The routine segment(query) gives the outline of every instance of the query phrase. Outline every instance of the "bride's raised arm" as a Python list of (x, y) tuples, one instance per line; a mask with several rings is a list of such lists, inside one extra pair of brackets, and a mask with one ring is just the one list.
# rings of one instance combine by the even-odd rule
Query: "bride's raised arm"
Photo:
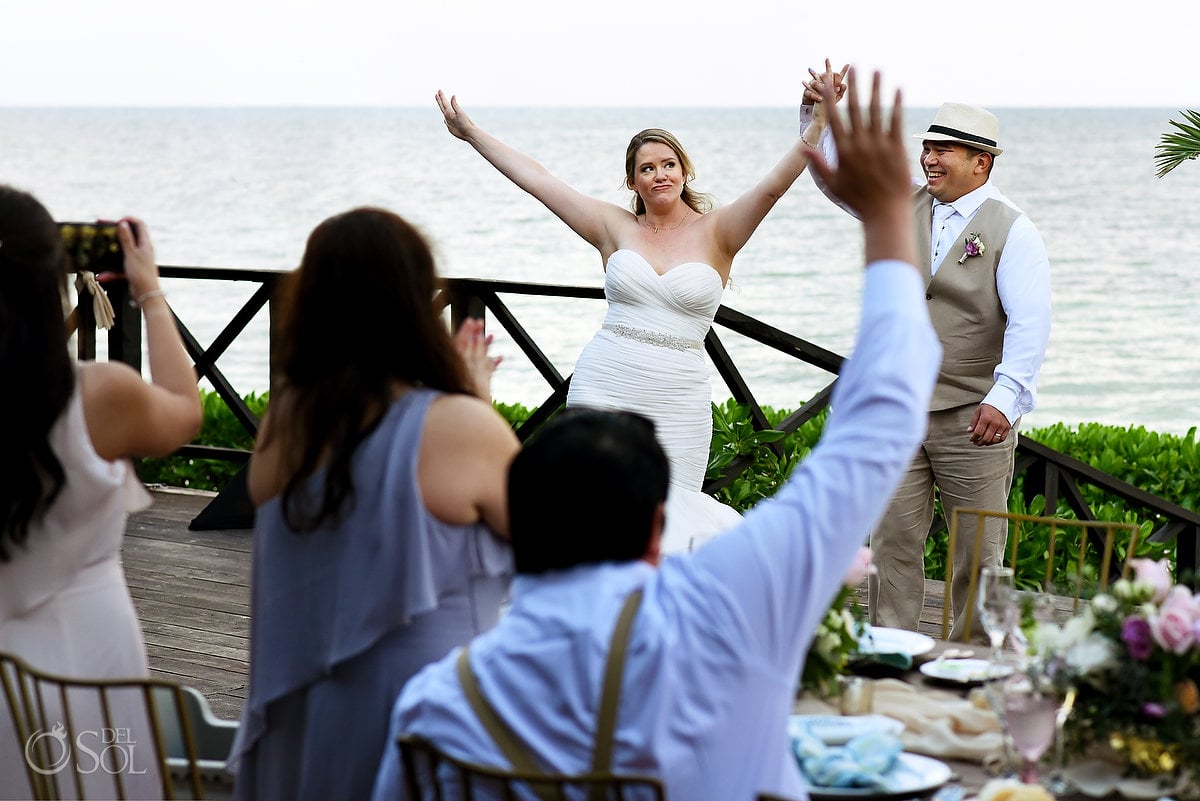
[[(811, 122), (772, 170), (757, 184), (728, 205), (715, 210), (714, 230), (718, 248), (731, 259), (745, 244), (774, 205), (788, 190), (808, 165), (810, 149), (816, 146), (828, 121), (826, 104), (817, 102)], [(840, 85), (848, 66), (840, 72), (834, 73), (827, 59), (824, 77), (833, 85)]]
[(552, 174), (542, 164), (501, 141), (475, 124), (461, 108), (455, 96), (448, 97), (439, 89), (435, 98), (443, 114), (446, 126), (452, 135), (467, 142), (502, 174), (542, 203), (580, 236), (602, 252), (610, 252), (615, 249), (613, 233), (622, 220), (631, 217), (631, 213), (614, 204), (582, 194)]

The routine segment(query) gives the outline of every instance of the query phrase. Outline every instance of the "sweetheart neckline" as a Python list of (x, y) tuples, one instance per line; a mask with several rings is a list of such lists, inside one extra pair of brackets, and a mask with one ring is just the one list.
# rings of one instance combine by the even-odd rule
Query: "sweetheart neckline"
[(679, 268), (691, 265), (698, 265), (706, 268), (712, 271), (720, 281), (720, 274), (713, 266), (701, 261), (686, 261), (678, 264), (661, 273), (658, 272), (645, 256), (635, 250), (627, 248), (619, 248), (609, 255), (609, 261), (611, 262), (612, 256), (619, 252), (626, 252), (634, 255), (655, 275), (660, 278), (664, 278), (669, 274)]

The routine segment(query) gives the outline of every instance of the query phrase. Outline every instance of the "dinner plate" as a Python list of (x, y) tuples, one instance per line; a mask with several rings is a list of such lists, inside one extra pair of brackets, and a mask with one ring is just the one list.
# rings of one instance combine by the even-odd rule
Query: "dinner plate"
[(903, 731), (903, 723), (893, 718), (877, 714), (847, 716), (827, 715), (791, 715), (790, 724), (805, 725), (812, 734), (828, 745), (841, 745), (860, 735), (878, 733), (898, 735)]
[(970, 684), (981, 683), (992, 675), (999, 677), (1011, 674), (1013, 669), (1007, 665), (992, 665), (987, 659), (971, 659), (944, 659), (927, 662), (919, 667), (920, 672), (937, 680), (961, 684)]
[(934, 647), (934, 640), (926, 635), (904, 629), (868, 626), (859, 638), (858, 645), (859, 654), (903, 654), (911, 657), (928, 652)]
[(926, 795), (940, 787), (950, 779), (952, 772), (949, 766), (935, 759), (914, 753), (904, 752), (898, 755), (894, 764), (883, 776), (887, 787), (881, 789), (871, 788), (844, 788), (809, 786), (810, 799), (895, 799)]

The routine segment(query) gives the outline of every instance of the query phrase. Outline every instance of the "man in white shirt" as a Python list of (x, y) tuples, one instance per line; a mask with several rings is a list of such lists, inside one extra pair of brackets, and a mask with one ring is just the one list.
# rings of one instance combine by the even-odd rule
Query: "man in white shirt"
[[(1030, 219), (995, 187), (990, 178), (995, 158), (1000, 155), (997, 117), (984, 109), (960, 103), (944, 103), (926, 132), (917, 135), (922, 141), (921, 163), (925, 181), (914, 180), (912, 211), (931, 318), (944, 350), (942, 367), (931, 402), (927, 435), (870, 541), (877, 572), (869, 578), (869, 613), (872, 624), (916, 630), (924, 600), (924, 551), (933, 518), (936, 487), (948, 526), (956, 509), (1008, 510), (1019, 419), (1035, 407), (1037, 382), (1049, 336), (1051, 309), (1049, 266), (1045, 245)], [(960, 518), (953, 567), (951, 639), (963, 638), (977, 525), (974, 516)], [(1007, 522), (996, 517), (987, 521), (980, 551), (980, 565), (1001, 564), (1007, 536)], [(815, 72), (804, 101), (818, 101), (820, 78)], [(837, 160), (832, 141), (826, 136), (819, 143), (828, 161)]]
[[(758, 792), (805, 798), (805, 787), (789, 747), (786, 727), (802, 664), (813, 634), (870, 527), (875, 524), (920, 439), (941, 353), (923, 300), (924, 283), (916, 268), (899, 92), (890, 121), (883, 119), (876, 75), (869, 113), (858, 111), (852, 80), (850, 119), (832, 123), (843, 159), (836, 170), (813, 158), (826, 184), (864, 220), (867, 265), (859, 336), (853, 355), (843, 366), (822, 440), (774, 498), (749, 511), (742, 523), (690, 554), (673, 555), (659, 562), (668, 466), (648, 421), (632, 415), (591, 410), (564, 412), (537, 434), (514, 459), (509, 476), (510, 526), (518, 576), (511, 610), (494, 629), (472, 641), (464, 663), (478, 690), (530, 760), (545, 772), (579, 774), (591, 769), (606, 665), (618, 616), (630, 595), (642, 592), (624, 658), (611, 759), (613, 773), (657, 775), (674, 801), (750, 801)], [(391, 735), (418, 734), (465, 760), (509, 768), (510, 763), (464, 693), (457, 651), (416, 674), (393, 706)], [(397, 748), (387, 750), (373, 792), (376, 800), (405, 798)]]

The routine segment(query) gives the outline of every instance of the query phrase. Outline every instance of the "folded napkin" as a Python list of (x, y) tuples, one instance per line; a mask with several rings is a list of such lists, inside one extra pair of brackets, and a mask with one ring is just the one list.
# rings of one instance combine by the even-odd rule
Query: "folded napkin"
[(851, 661), (854, 668), (870, 667), (876, 665), (892, 668), (901, 671), (905, 671), (911, 668), (913, 664), (912, 654), (903, 652), (889, 652), (877, 650), (879, 645), (871, 635), (871, 627), (864, 625), (859, 631), (858, 636), (861, 650), (851, 655)]
[(956, 695), (927, 687), (917, 687), (895, 679), (879, 679), (874, 682), (873, 711), (901, 721), (906, 726), (901, 736), (905, 750), (941, 758), (962, 759), (979, 762), (1003, 754), (1003, 742), (997, 715), (989, 708), (982, 708)]
[(912, 666), (913, 662), (911, 654), (901, 653), (858, 652), (852, 656), (852, 666), (856, 669), (873, 665), (880, 665), (902, 671), (909, 670)]
[(886, 790), (888, 785), (884, 775), (892, 766), (903, 747), (899, 739), (892, 735), (881, 733), (869, 733), (853, 738), (841, 746), (830, 746), (815, 735), (807, 725), (800, 723), (791, 728), (791, 748), (803, 773), (810, 786)]

